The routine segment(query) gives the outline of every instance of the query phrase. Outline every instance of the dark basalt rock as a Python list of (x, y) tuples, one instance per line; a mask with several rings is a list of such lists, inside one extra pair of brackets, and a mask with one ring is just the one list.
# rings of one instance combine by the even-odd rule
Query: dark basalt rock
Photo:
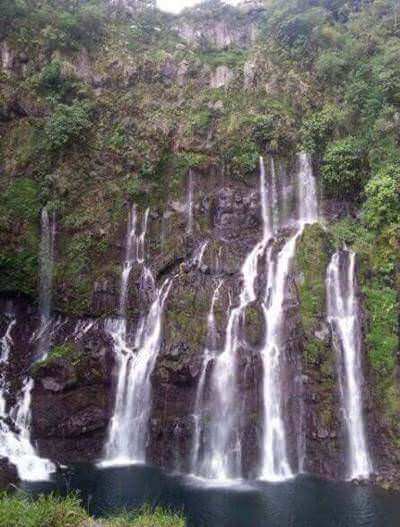
[(51, 354), (44, 364), (36, 366), (35, 377), (35, 385), (32, 398), (33, 438), (37, 441), (39, 452), (47, 456), (50, 448), (52, 459), (60, 463), (83, 460), (93, 460), (98, 458), (101, 453), (113, 403), (112, 378), (111, 374), (114, 362), (111, 338), (99, 328), (92, 330), (79, 341), (70, 356), (52, 358)]
[(17, 484), (19, 480), (17, 470), (15, 466), (9, 462), (8, 458), (0, 458), (0, 491), (7, 490), (12, 486)]

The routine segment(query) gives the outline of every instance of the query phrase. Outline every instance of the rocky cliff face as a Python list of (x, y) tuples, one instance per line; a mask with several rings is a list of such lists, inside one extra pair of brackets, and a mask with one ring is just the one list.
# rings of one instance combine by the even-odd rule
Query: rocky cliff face
[[(29, 46), (6, 38), (1, 45), (2, 83), (1, 126), (9, 138), (2, 141), (1, 172), (7, 176), (1, 187), (7, 201), (0, 236), (6, 247), (0, 258), (0, 313), (13, 313), (18, 321), (12, 331), (13, 346), (6, 374), (11, 379), (7, 404), (13, 406), (25, 372), (30, 371), (35, 381), (32, 399), (32, 437), (40, 453), (58, 463), (98, 460), (102, 454), (114, 403), (117, 374), (112, 340), (103, 321), (118, 314), (120, 278), (129, 203), (138, 202), (141, 215), (150, 206), (149, 226), (146, 238), (146, 259), (159, 285), (167, 277), (175, 277), (165, 308), (162, 344), (152, 376), (152, 404), (147, 459), (169, 469), (188, 470), (194, 431), (193, 411), (207, 333), (207, 316), (216, 282), (225, 280), (216, 309), (218, 341), (222, 348), (229, 309), (237, 302), (242, 261), (262, 234), (256, 165), (259, 152), (281, 157), (287, 165), (293, 164), (292, 152), (298, 147), (297, 117), (311, 101), (320, 98), (307, 73), (279, 69), (268, 54), (262, 53), (258, 35), (264, 19), (264, 8), (249, 1), (238, 11), (230, 8), (208, 12), (198, 8), (177, 18), (140, 19), (131, 11), (127, 22), (120, 20), (98, 49), (86, 45), (73, 52), (48, 48), (39, 31), (38, 42)], [(305, 432), (305, 470), (325, 477), (342, 478), (344, 473), (344, 422), (340, 408), (335, 356), (326, 320), (325, 276), (327, 264), (337, 242), (334, 225), (345, 215), (354, 216), (354, 207), (344, 201), (323, 201), (327, 228), (308, 226), (298, 243), (296, 261), (286, 288), (285, 313), (285, 344), (293, 374), (301, 377), (295, 385), (288, 380), (283, 384), (289, 415), (304, 415), (301, 431), (297, 422), (287, 422), (289, 451), (296, 451), (299, 432)], [(399, 485), (398, 410), (398, 360), (383, 380), (372, 366), (366, 337), (363, 358), (365, 373), (365, 415), (375, 470), (381, 480)], [(261, 367), (258, 351), (264, 330), (258, 303), (248, 307), (244, 330), (247, 344), (240, 351), (240, 392), (246, 420), (242, 425), (246, 446), (243, 464), (248, 477), (259, 458)], [(44, 199), (57, 213), (52, 341), (48, 359), (35, 365), (35, 333), (41, 324), (37, 308), (37, 250), (39, 242), (38, 213)], [(35, 144), (35, 127), (41, 130), (43, 141), (50, 141), (59, 128), (71, 126), (65, 109), (73, 101), (94, 106), (90, 128), (78, 110), (72, 120), (79, 130), (66, 139), (67, 151)], [(134, 267), (130, 277), (128, 303), (128, 331), (133, 337), (142, 314), (146, 312), (152, 299), (144, 292), (139, 273)], [(360, 266), (365, 337), (373, 321), (364, 289), (372, 283), (369, 258), (362, 254)], [(187, 198), (189, 169), (193, 180), (193, 231), (188, 233)], [(290, 112), (281, 102), (281, 94), (292, 92)], [(46, 98), (54, 90), (61, 98), (53, 108)], [(0, 338), (6, 333), (7, 320), (0, 318)], [(198, 261), (199, 249), (207, 241), (202, 260)], [(314, 173), (319, 174), (318, 158)]]
[[(151, 219), (147, 242), (149, 262), (160, 282), (167, 276), (175, 276), (165, 311), (162, 345), (152, 377), (152, 406), (147, 456), (150, 461), (169, 469), (189, 470), (194, 431), (193, 411), (207, 333), (207, 316), (217, 280), (225, 280), (217, 308), (219, 346), (223, 346), (228, 310), (237, 300), (240, 281), (240, 267), (246, 255), (262, 234), (257, 182), (245, 186), (213, 177), (207, 192), (198, 186), (200, 179), (204, 183), (204, 175), (195, 174), (194, 227), (192, 235), (187, 235), (187, 212), (171, 212), (163, 223), (155, 214)], [(8, 306), (18, 313), (16, 328), (12, 334), (14, 344), (10, 374), (15, 381), (16, 392), (21, 371), (31, 368), (35, 383), (32, 402), (33, 438), (41, 454), (60, 464), (100, 459), (107, 439), (107, 429), (114, 404), (116, 369), (112, 340), (104, 328), (104, 318), (96, 316), (100, 303), (98, 285), (93, 284), (93, 304), (91, 318), (71, 318), (60, 314), (55, 317), (50, 358), (31, 367), (35, 348), (32, 338), (39, 324), (37, 312), (26, 298), (9, 297)], [(333, 246), (328, 233), (319, 226), (308, 227), (298, 245), (295, 269), (291, 275), (285, 303), (285, 346), (294, 370), (283, 385), (289, 402), (288, 415), (304, 417), (305, 447), (305, 470), (326, 477), (338, 479), (344, 476), (345, 464), (344, 450), (345, 438), (334, 352), (327, 327), (324, 284), (326, 269)], [(260, 413), (262, 370), (257, 350), (262, 342), (264, 330), (259, 306), (255, 304), (247, 310), (245, 333), (247, 345), (240, 352), (240, 392), (249, 422), (242, 424), (246, 447), (244, 458), (245, 473), (250, 477), (259, 457)], [(368, 424), (368, 435), (376, 463), (375, 467), (381, 477), (396, 480), (397, 453), (390, 442), (388, 424), (379, 412), (379, 404), (368, 392), (374, 380), (368, 375), (365, 390), (365, 413)], [(130, 334), (135, 335), (140, 312), (146, 312), (146, 305), (138, 305), (140, 279), (133, 271), (129, 288)], [(107, 305), (110, 312), (118, 312), (118, 289), (103, 284), (101, 294), (108, 298)], [(300, 421), (287, 422), (289, 451), (296, 453)], [(208, 242), (200, 263), (196, 258), (204, 240)], [(301, 374), (302, 389), (298, 392), (292, 380)], [(158, 248), (163, 235), (164, 251)]]

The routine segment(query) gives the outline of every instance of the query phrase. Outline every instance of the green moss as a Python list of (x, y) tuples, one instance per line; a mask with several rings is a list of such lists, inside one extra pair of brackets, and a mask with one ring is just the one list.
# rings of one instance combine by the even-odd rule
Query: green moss
[[(37, 183), (31, 179), (25, 178), (15, 180), (10, 186), (0, 200), (0, 205), (3, 209), (4, 212), (8, 213), (9, 221), (28, 221), (35, 222), (39, 216), (40, 207), (39, 194), (39, 187)], [(4, 223), (4, 215), (2, 220)]]
[(32, 375), (35, 376), (41, 369), (51, 365), (61, 359), (67, 361), (71, 366), (76, 367), (80, 364), (81, 361), (84, 357), (82, 353), (77, 349), (74, 342), (68, 342), (63, 344), (55, 346), (51, 348), (48, 355), (44, 360), (36, 362), (32, 367)]
[(5, 292), (20, 292), (31, 296), (35, 294), (37, 289), (38, 261), (37, 251), (34, 249), (23, 249), (19, 252), (13, 252), (6, 248), (0, 251), (0, 291)]
[(56, 346), (51, 349), (50, 354), (51, 358), (55, 359), (60, 358), (70, 358), (76, 353), (76, 349), (74, 345), (70, 343), (60, 345)]
[(332, 249), (328, 238), (325, 232), (320, 225), (316, 224), (306, 228), (299, 243), (296, 258), (298, 267), (301, 272), (301, 279), (299, 285), (299, 289), (301, 301), (301, 312), (303, 324), (306, 333), (310, 332), (315, 325), (316, 321), (320, 321), (325, 311), (326, 298), (325, 277), (330, 254)]
[(197, 54), (201, 61), (209, 65), (214, 68), (223, 65), (233, 68), (242, 66), (246, 60), (247, 54), (244, 50), (237, 49), (231, 48), (233, 49), (218, 51), (220, 50), (211, 50)]
[(247, 306), (245, 313), (245, 327), (246, 337), (249, 342), (254, 345), (260, 344), (264, 336), (264, 318), (260, 306), (254, 305), (255, 304)]
[(180, 288), (169, 301), (168, 308), (166, 315), (166, 324), (169, 334), (169, 342), (173, 343), (185, 342), (189, 347), (189, 353), (195, 353), (204, 343), (207, 331), (207, 315), (209, 307), (209, 300), (208, 291), (205, 287), (199, 288), (189, 287), (187, 283), (185, 288), (183, 283), (190, 280), (193, 275), (189, 274), (181, 278)]
[(33, 180), (26, 178), (21, 178), (12, 183), (0, 199), (0, 291), (19, 291), (31, 295), (35, 292), (37, 285), (39, 235), (38, 219), (40, 210), (39, 191), (37, 184)]

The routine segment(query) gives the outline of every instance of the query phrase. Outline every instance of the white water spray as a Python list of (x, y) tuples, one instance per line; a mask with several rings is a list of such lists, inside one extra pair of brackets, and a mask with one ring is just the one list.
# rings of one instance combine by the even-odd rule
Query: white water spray
[(194, 216), (194, 187), (193, 174), (192, 170), (189, 170), (188, 181), (187, 204), (186, 202), (187, 225), (186, 230), (188, 234), (193, 234)]
[(354, 252), (346, 251), (339, 251), (333, 255), (327, 271), (327, 278), (326, 282), (328, 305), (328, 320), (333, 336), (333, 341), (337, 354), (342, 403), (345, 419), (349, 449), (347, 467), (347, 479), (364, 479), (369, 477), (373, 470), (368, 450), (362, 411), (363, 406), (362, 397), (362, 379), (361, 350), (362, 334), (359, 319), (360, 315), (358, 302), (356, 296), (356, 277), (355, 270), (356, 256)]
[(40, 360), (46, 358), (49, 351), (50, 345), (52, 325), (51, 310), (52, 291), (54, 260), (55, 239), (56, 227), (55, 217), (54, 213), (50, 219), (47, 209), (43, 207), (41, 215), (41, 237), (39, 255), (39, 298), (40, 324), (38, 336), (37, 358)]
[[(137, 234), (137, 213), (134, 206), (129, 215), (125, 257), (121, 279), (121, 287), (119, 308), (120, 318), (106, 321), (106, 329), (113, 338), (118, 367), (118, 376), (114, 409), (109, 428), (108, 440), (106, 444), (103, 465), (123, 465), (145, 461), (148, 424), (151, 408), (151, 386), (150, 377), (155, 365), (161, 342), (163, 309), (172, 284), (168, 278), (159, 289), (156, 288), (153, 274), (145, 264), (145, 240), (148, 223), (149, 209), (145, 212), (142, 223), (141, 232)], [(133, 347), (127, 341), (127, 303), (130, 275), (134, 265), (139, 265), (142, 269), (141, 284), (143, 288), (150, 287), (154, 293), (154, 299), (147, 315), (142, 317), (137, 328)]]
[[(51, 462), (45, 459), (38, 457), (34, 448), (31, 442), (30, 431), (31, 412), (30, 414), (31, 394), (33, 386), (33, 381), (30, 377), (25, 379), (17, 404), (7, 412), (6, 392), (8, 387), (4, 370), (0, 377), (0, 457), (6, 457), (13, 464), (17, 467), (18, 474), (20, 479), (28, 481), (43, 481), (48, 479), (50, 473), (54, 471), (55, 467)], [(0, 362), (3, 368), (6, 368), (13, 345), (12, 332), (17, 320), (12, 316), (6, 332), (2, 339), (0, 339), (0, 352), (1, 350)]]
[[(261, 357), (263, 365), (263, 439), (261, 451), (262, 456), (261, 463), (260, 478), (270, 481), (279, 481), (287, 479), (293, 476), (288, 456), (285, 426), (282, 375), (285, 368), (286, 360), (283, 338), (284, 310), (287, 282), (296, 248), (296, 244), (303, 232), (305, 225), (318, 221), (318, 207), (316, 186), (309, 157), (301, 152), (298, 157), (299, 169), (297, 174), (298, 194), (298, 220), (295, 233), (290, 237), (276, 257), (272, 253), (272, 248), (268, 249), (266, 258), (267, 266), (267, 283), (263, 305), (266, 330), (264, 345), (261, 351)], [(273, 227), (275, 231), (280, 227), (276, 219)], [(276, 173), (273, 168), (272, 177)]]
[(158, 291), (147, 316), (140, 321), (136, 336), (134, 350), (127, 346), (125, 338), (125, 328), (121, 325), (119, 320), (108, 322), (107, 329), (112, 336), (119, 363), (119, 371), (114, 412), (110, 425), (109, 438), (106, 447), (105, 464), (122, 465), (146, 461), (146, 447), (147, 431), (151, 408), (151, 386), (150, 377), (155, 365), (161, 342), (163, 308), (172, 284), (171, 280), (167, 279)]
[(207, 435), (207, 451), (198, 471), (199, 475), (212, 479), (225, 480), (241, 477), (242, 470), (241, 463), (241, 440), (239, 428), (239, 411), (237, 401), (237, 353), (240, 346), (240, 336), (241, 323), (247, 306), (257, 298), (255, 288), (258, 275), (258, 266), (260, 258), (264, 252), (270, 236), (271, 228), (270, 212), (268, 208), (268, 192), (267, 188), (264, 161), (260, 157), (260, 195), (263, 224), (263, 239), (255, 245), (246, 258), (241, 269), (242, 287), (239, 299), (239, 305), (230, 311), (226, 330), (224, 350), (216, 357), (211, 377), (211, 396), (213, 401)]
[(215, 358), (217, 349), (217, 331), (215, 315), (215, 306), (219, 296), (221, 288), (224, 280), (220, 280), (217, 284), (214, 291), (207, 319), (207, 343), (204, 351), (201, 371), (197, 388), (196, 395), (194, 413), (195, 428), (194, 435), (191, 458), (191, 472), (194, 474), (201, 472), (200, 455), (201, 457), (201, 437), (203, 430), (203, 425), (202, 421), (204, 416), (203, 414), (205, 391), (205, 384), (207, 371), (210, 361)]

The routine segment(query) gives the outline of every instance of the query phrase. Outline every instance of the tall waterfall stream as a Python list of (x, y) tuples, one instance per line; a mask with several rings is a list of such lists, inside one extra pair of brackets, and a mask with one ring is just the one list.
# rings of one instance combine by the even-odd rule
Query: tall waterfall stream
[(372, 472), (372, 464), (368, 450), (363, 413), (362, 386), (363, 382), (361, 356), (361, 340), (360, 309), (357, 301), (356, 288), (356, 256), (354, 252), (345, 250), (337, 252), (333, 255), (327, 271), (328, 320), (332, 331), (334, 346), (336, 350), (342, 403), (348, 441), (347, 470), (347, 476), (349, 480), (367, 478)]
[[(134, 205), (129, 215), (125, 254), (122, 272), (119, 310), (121, 318), (108, 320), (105, 325), (113, 340), (118, 363), (118, 377), (114, 410), (110, 424), (103, 465), (121, 465), (146, 461), (147, 428), (151, 410), (151, 389), (150, 376), (154, 368), (160, 346), (163, 309), (173, 281), (167, 277), (160, 288), (156, 287), (154, 278), (150, 269), (145, 263), (145, 240), (148, 222), (149, 210), (145, 212), (141, 228), (138, 233), (136, 208)], [(142, 282), (153, 290), (153, 300), (147, 314), (141, 315), (133, 342), (128, 342), (127, 329), (127, 301), (130, 275), (134, 265), (141, 266)]]
[[(4, 372), (0, 378), (0, 455), (8, 458), (17, 468), (18, 474), (21, 479), (30, 481), (45, 480), (49, 479), (49, 474), (55, 470), (53, 463), (46, 459), (39, 457), (31, 440), (31, 398), (34, 382), (30, 376), (25, 377), (15, 405), (10, 409), (6, 400), (8, 385)], [(36, 360), (43, 360), (47, 356), (50, 344), (52, 326), (51, 311), (51, 296), (54, 260), (55, 228), (56, 230), (55, 218), (50, 219), (46, 208), (43, 208), (41, 216), (40, 269), (39, 297), (40, 311), (40, 326), (34, 339), (37, 349), (36, 354)], [(7, 366), (13, 343), (12, 333), (16, 323), (15, 314), (11, 311), (8, 315), (10, 323), (4, 336), (0, 341), (0, 364)]]

